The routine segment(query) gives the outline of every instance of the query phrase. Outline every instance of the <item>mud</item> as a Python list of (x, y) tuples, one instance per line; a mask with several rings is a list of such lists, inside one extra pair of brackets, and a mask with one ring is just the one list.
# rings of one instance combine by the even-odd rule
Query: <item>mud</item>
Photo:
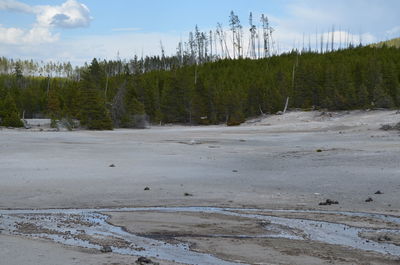
[[(286, 256), (309, 256), (322, 260), (345, 262), (372, 260), (382, 264), (394, 264), (400, 260), (400, 247), (398, 243), (400, 230), (392, 227), (370, 227), (371, 222), (385, 221), (394, 226), (400, 224), (400, 217), (369, 213), (308, 211), (317, 219), (324, 219), (328, 221), (316, 221), (312, 218), (302, 219), (307, 211), (205, 207), (148, 207), (146, 208), (80, 209), (18, 210), (0, 210), (1, 229), (7, 235), (20, 235), (36, 238), (43, 238), (67, 245), (99, 250), (109, 245), (114, 253), (144, 256), (188, 264), (253, 264), (261, 259), (254, 254), (266, 248)], [(243, 248), (238, 258), (230, 252), (241, 244)], [(344, 223), (343, 217), (352, 218), (351, 226)], [(303, 247), (309, 244), (319, 247), (316, 248)], [(297, 242), (298, 247), (287, 247)], [(249, 250), (247, 254), (243, 253), (244, 248)], [(254, 252), (253, 247), (258, 250)], [(288, 244), (288, 240), (293, 242)]]

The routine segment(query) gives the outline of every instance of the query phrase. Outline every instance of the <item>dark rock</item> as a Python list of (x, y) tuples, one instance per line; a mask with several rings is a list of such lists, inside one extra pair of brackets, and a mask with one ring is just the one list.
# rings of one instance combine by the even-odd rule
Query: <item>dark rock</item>
[(193, 196), (193, 194), (186, 192), (185, 191), (184, 196)]
[(114, 166), (116, 165), (113, 164), (109, 165), (109, 167), (116, 167)]
[(379, 242), (386, 241), (391, 241), (391, 238), (389, 236), (385, 235), (383, 236), (379, 236), (377, 239), (377, 241), (381, 241)]
[(151, 189), (149, 187), (145, 187), (144, 189), (145, 191), (149, 191)]
[(316, 152), (322, 152), (322, 150), (321, 149), (317, 149)]
[(386, 125), (382, 125), (380, 128), (380, 129), (385, 131), (393, 129), (392, 128), (392, 126), (387, 124)]
[(384, 241), (391, 241), (391, 238), (387, 235), (382, 235), (384, 236), (380, 236), (376, 239), (381, 242)]
[(338, 201), (335, 201), (328, 199), (325, 201), (330, 204), (338, 204)]
[(338, 203), (340, 202), (336, 201), (330, 199), (326, 199), (326, 201), (318, 203), (320, 204), (318, 205), (325, 205), (340, 204)]
[(238, 170), (232, 170), (232, 172), (238, 172)]
[(112, 252), (112, 250), (110, 246), (103, 246), (101, 250), (99, 250), (103, 253), (108, 253)]
[(135, 263), (141, 265), (149, 264), (158, 265), (159, 263), (154, 262), (150, 259), (142, 256), (143, 257), (140, 257), (137, 259)]
[(364, 201), (366, 202), (372, 202), (373, 200), (370, 196), (369, 198)]
[(384, 193), (379, 190), (374, 193), (376, 194), (382, 194)]
[(391, 241), (391, 238), (389, 236), (385, 235), (384, 234), (383, 239), (386, 241)]
[(382, 125), (380, 128), (380, 129), (385, 131), (392, 130), (400, 130), (400, 122), (398, 123), (393, 125), (389, 124)]

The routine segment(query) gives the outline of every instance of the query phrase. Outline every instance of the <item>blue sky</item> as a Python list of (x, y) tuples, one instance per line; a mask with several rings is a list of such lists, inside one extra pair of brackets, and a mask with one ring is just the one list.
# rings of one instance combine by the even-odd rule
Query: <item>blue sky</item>
[(112, 59), (119, 54), (121, 58), (131, 58), (135, 55), (147, 54), (151, 55), (160, 53), (160, 42), (161, 40), (168, 54), (174, 53), (178, 42), (187, 39), (188, 32), (198, 25), (204, 31), (214, 30), (217, 22), (221, 22), (224, 26), (228, 27), (228, 17), (231, 9), (239, 16), (246, 32), (249, 12), (253, 12), (256, 23), (261, 14), (267, 15), (275, 29), (274, 38), (281, 52), (302, 45), (303, 35), (313, 40), (321, 34), (326, 34), (335, 26), (335, 39), (351, 32), (350, 36), (356, 42), (361, 37), (364, 43), (373, 42), (400, 36), (400, 21), (398, 13), (400, 9), (400, 1), (396, 0), (279, 0), (144, 0), (29, 0), (0, 0), (0, 56), (16, 58), (32, 58), (36, 60), (53, 60), (70, 61), (78, 65), (94, 57)]

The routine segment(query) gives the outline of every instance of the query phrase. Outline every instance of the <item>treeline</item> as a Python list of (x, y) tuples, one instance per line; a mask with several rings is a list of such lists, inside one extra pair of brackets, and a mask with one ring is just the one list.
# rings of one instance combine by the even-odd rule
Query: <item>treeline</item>
[(119, 73), (109, 74), (109, 65), (119, 65), (114, 61), (99, 61), (95, 59), (86, 68), (81, 70), (79, 78), (26, 77), (17, 69), (11, 74), (0, 75), (0, 115), (3, 125), (9, 125), (13, 117), (49, 117), (54, 120), (65, 119), (79, 119), (83, 125), (90, 129), (109, 129), (113, 127), (136, 127), (138, 116), (147, 115), (152, 123), (215, 124), (225, 122), (230, 125), (240, 124), (246, 118), (265, 113), (274, 113), (283, 109), (287, 97), (289, 97), (289, 108), (346, 110), (351, 109), (380, 108), (395, 108), (400, 106), (400, 48), (380, 47), (360, 47), (324, 53), (306, 52), (293, 52), (261, 59), (227, 59), (183, 66), (143, 71), (143, 61), (136, 60), (131, 68), (121, 63)]

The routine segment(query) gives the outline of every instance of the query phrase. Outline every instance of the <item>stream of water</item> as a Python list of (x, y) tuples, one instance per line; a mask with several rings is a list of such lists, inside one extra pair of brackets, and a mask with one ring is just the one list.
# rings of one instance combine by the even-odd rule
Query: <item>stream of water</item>
[[(93, 209), (54, 209), (32, 210), (0, 210), (0, 232), (12, 235), (22, 235), (37, 238), (46, 238), (62, 244), (97, 249), (102, 249), (104, 245), (109, 245), (114, 253), (157, 258), (189, 264), (218, 264), (225, 265), (238, 263), (221, 260), (211, 255), (192, 251), (188, 245), (183, 243), (173, 244), (151, 238), (135, 235), (107, 222), (107, 212), (136, 212), (145, 211), (168, 212), (184, 212), (218, 214), (254, 219), (268, 224), (264, 234), (256, 235), (240, 235), (236, 237), (271, 237), (286, 238), (296, 240), (311, 240), (331, 244), (336, 244), (362, 250), (373, 251), (400, 257), (400, 246), (386, 242), (379, 242), (364, 239), (360, 234), (368, 232), (400, 234), (400, 229), (377, 229), (356, 227), (338, 223), (295, 218), (278, 217), (266, 213), (280, 213), (303, 214), (307, 213), (320, 214), (332, 214), (344, 216), (363, 217), (372, 218), (379, 221), (400, 224), (400, 217), (369, 213), (325, 211), (280, 210), (258, 209), (232, 208), (204, 207), (147, 207), (145, 208), (115, 208)], [(222, 237), (226, 235), (209, 235), (216, 237)]]

